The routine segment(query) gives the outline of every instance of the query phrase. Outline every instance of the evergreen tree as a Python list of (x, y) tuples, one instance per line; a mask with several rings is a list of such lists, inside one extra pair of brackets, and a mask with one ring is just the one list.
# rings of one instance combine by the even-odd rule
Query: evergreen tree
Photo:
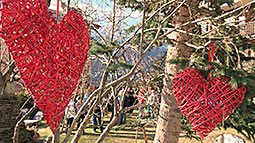
[[(155, 33), (155, 31), (149, 29), (157, 28), (157, 23), (165, 21), (162, 34), (169, 32), (170, 28), (176, 27), (188, 22), (207, 17), (211, 17), (206, 21), (212, 25), (210, 34), (204, 34), (200, 25), (196, 23), (190, 24), (181, 28), (183, 31), (175, 31), (175, 38), (165, 35), (164, 40), (158, 41), (158, 46), (166, 44), (169, 44), (166, 70), (168, 72), (165, 80), (170, 82), (168, 77), (173, 75), (181, 69), (190, 67), (199, 69), (205, 78), (211, 70), (211, 76), (225, 76), (231, 79), (230, 83), (234, 89), (238, 86), (245, 86), (247, 91), (246, 91), (244, 100), (240, 107), (235, 110), (225, 121), (224, 127), (226, 128), (230, 127), (235, 129), (251, 140), (254, 140), (254, 122), (255, 118), (253, 114), (255, 110), (254, 106), (255, 86), (254, 63), (254, 57), (246, 57), (244, 53), (246, 49), (254, 49), (254, 38), (248, 38), (242, 35), (240, 28), (236, 24), (232, 25), (226, 21), (227, 18), (238, 15), (243, 9), (237, 10), (229, 15), (219, 17), (219, 14), (227, 13), (220, 8), (224, 4), (233, 5), (233, 0), (201, 0), (187, 1), (179, 8), (175, 14), (169, 17), (168, 15), (184, 1), (178, 1), (178, 0), (168, 5), (169, 7), (161, 10), (162, 19), (160, 20), (157, 18), (145, 24), (145, 40)], [(171, 85), (167, 84), (165, 88), (166, 93), (161, 104), (165, 114), (165, 120), (159, 121), (158, 131), (154, 142), (177, 142), (178, 140), (180, 125), (180, 121), (181, 117), (177, 108), (177, 104), (173, 101), (175, 100), (169, 90)], [(148, 17), (160, 7), (170, 1), (152, 1), (146, 2), (146, 16)], [(138, 10), (142, 11), (143, 7), (142, 2), (134, 0), (118, 0), (118, 3), (123, 6), (129, 7), (134, 10)], [(216, 48), (215, 57), (212, 64), (212, 68), (208, 70), (208, 50), (209, 48), (208, 43), (214, 43)], [(254, 4), (250, 4), (242, 14), (248, 16), (254, 13)], [(246, 68), (241, 66), (246, 62), (251, 62), (250, 66)], [(202, 1), (205, 3), (206, 7), (199, 7)], [(137, 44), (140, 40), (138, 35), (138, 37), (133, 44)], [(137, 27), (131, 27), (128, 31), (132, 31)], [(164, 130), (159, 133), (163, 128)]]

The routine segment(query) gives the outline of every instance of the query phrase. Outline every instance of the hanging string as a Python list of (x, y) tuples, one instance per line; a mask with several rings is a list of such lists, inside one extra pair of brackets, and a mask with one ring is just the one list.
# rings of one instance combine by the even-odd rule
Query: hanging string
[(57, 0), (57, 6), (56, 17), (58, 23), (59, 13), (59, 0)]
[[(211, 64), (214, 57), (215, 50), (215, 46), (214, 43), (210, 42), (212, 43), (209, 43), (208, 59), (210, 63), (208, 66), (209, 70), (208, 77), (207, 75), (207, 80), (209, 80), (211, 71)], [(211, 51), (212, 49), (212, 53)]]

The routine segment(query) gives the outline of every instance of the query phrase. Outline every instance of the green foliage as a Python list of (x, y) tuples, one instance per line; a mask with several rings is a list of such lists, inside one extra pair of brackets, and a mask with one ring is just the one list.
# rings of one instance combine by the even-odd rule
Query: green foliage
[(172, 59), (168, 61), (170, 64), (176, 64), (180, 66), (182, 70), (183, 69), (186, 67), (188, 66), (186, 65), (190, 62), (188, 61), (190, 60), (182, 58), (178, 58), (176, 59)]
[[(247, 139), (252, 140), (254, 141), (255, 139), (255, 118), (255, 106), (254, 101), (248, 100), (247, 101), (247, 97), (245, 101), (244, 100), (240, 108), (238, 108), (230, 115), (228, 119), (223, 122), (225, 122), (224, 127), (225, 128), (226, 128), (230, 127), (235, 129), (240, 133), (246, 137)], [(247, 109), (242, 109), (245, 108)]]
[(185, 118), (185, 116), (182, 116), (182, 124), (181, 128), (182, 134), (179, 136), (182, 137), (191, 139), (195, 139), (202, 142), (201, 138), (200, 137), (196, 135), (196, 133), (192, 128), (191, 124), (189, 123), (188, 119)]
[(103, 69), (104, 70), (112, 72), (114, 72), (119, 68), (121, 67), (125, 69), (130, 69), (134, 66), (132, 64), (128, 64), (124, 62), (119, 61), (118, 63), (112, 64), (112, 65), (108, 67)]
[(134, 121), (129, 121), (125, 124), (113, 127), (112, 130), (119, 131), (117, 130), (122, 130), (126, 128), (139, 128), (137, 127), (141, 128), (145, 127), (146, 124), (151, 124), (149, 123), (154, 121), (150, 121), (150, 122), (147, 120), (136, 120)]
[[(224, 128), (228, 128), (230, 127), (236, 129), (240, 133), (244, 135), (248, 139), (254, 141), (255, 137), (255, 128), (254, 124), (255, 118), (254, 114), (255, 112), (255, 74), (254, 72), (255, 66), (254, 62), (255, 58), (253, 57), (247, 57), (243, 54), (245, 49), (254, 49), (254, 45), (249, 43), (252, 43), (252, 39), (248, 39), (240, 34), (240, 30), (235, 27), (227, 25), (222, 25), (224, 26), (219, 26), (219, 31), (214, 34), (215, 39), (210, 39), (215, 45), (215, 57), (212, 63), (209, 63), (208, 58), (208, 53), (209, 45), (205, 48), (195, 50), (192, 57), (192, 60), (178, 59), (173, 59), (169, 62), (172, 64), (187, 65), (185, 64), (189, 63), (190, 67), (194, 68), (199, 69), (205, 80), (207, 78), (208, 72), (211, 72), (210, 79), (214, 76), (220, 77), (223, 76), (230, 78), (230, 83), (233, 89), (235, 89), (240, 86), (244, 86), (246, 89), (245, 97), (242, 104), (225, 120)], [(193, 37), (192, 42), (196, 45), (204, 45), (208, 39), (201, 39), (198, 37)], [(249, 67), (242, 67), (243, 62), (250, 62)], [(212, 66), (210, 70), (208, 67), (208, 64)], [(228, 37), (227, 39), (222, 37)], [(229, 42), (232, 41), (233, 43)], [(217, 38), (221, 37), (223, 38)]]
[(126, 33), (128, 34), (135, 31), (136, 26), (134, 25), (130, 26), (127, 30), (126, 28)]
[[(91, 55), (95, 55), (98, 56), (102, 55), (107, 59), (109, 59), (113, 52), (113, 48), (114, 49), (119, 46), (119, 44), (115, 42), (108, 41), (104, 44), (97, 41), (92, 41), (92, 45), (89, 51), (90, 56)], [(115, 57), (112, 57), (113, 62), (114, 63), (107, 67), (105, 67), (104, 66), (103, 71), (115, 72), (120, 68), (122, 68), (130, 70), (133, 66), (132, 64), (127, 63), (123, 61), (119, 61), (120, 56), (116, 55)]]
[(114, 48), (115, 48), (119, 46), (119, 44), (114, 42), (108, 41), (107, 40), (106, 44), (101, 43), (97, 41), (92, 41), (91, 43), (91, 47), (89, 51), (89, 54), (92, 55), (104, 55), (104, 54), (108, 56), (110, 56), (112, 53)]

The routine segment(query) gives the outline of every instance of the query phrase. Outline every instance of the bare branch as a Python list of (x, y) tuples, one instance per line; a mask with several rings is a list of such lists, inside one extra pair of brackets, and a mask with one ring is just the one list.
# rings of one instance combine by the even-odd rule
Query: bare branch
[(187, 1), (185, 0), (183, 0), (180, 5), (173, 10), (161, 23), (162, 24), (166, 22), (168, 20), (169, 20), (170, 17), (173, 16), (174, 13)]
[(252, 1), (248, 3), (233, 10), (224, 14), (219, 16), (213, 19), (218, 20), (226, 16), (238, 11), (254, 3), (255, 3), (255, 0)]
[[(147, 19), (146, 19), (145, 23), (147, 23), (159, 12), (164, 9), (170, 4), (174, 2), (176, 0), (172, 0), (167, 3), (163, 5), (158, 9)], [(126, 41), (121, 44), (121, 48), (122, 47), (128, 43), (129, 41), (133, 39), (141, 28), (141, 26), (138, 28), (137, 29), (131, 37), (126, 40)]]
[(91, 26), (92, 30), (94, 30), (99, 36), (103, 41), (106, 45), (106, 41), (103, 37), (98, 31), (92, 23)]
[(14, 129), (14, 135), (12, 139), (13, 139), (13, 143), (18, 143), (18, 137), (19, 127), (24, 120), (36, 109), (36, 105), (35, 102), (33, 106), (18, 122), (17, 122)]
[[(32, 96), (30, 96), (24, 103), (20, 109), (20, 112), (24, 107), (27, 103), (28, 103), (31, 98), (32, 100)], [(19, 119), (22, 113), (21, 111), (18, 116), (17, 115), (16, 120)]]
[(241, 60), (239, 51), (236, 45), (229, 39), (229, 42), (234, 46), (237, 56), (237, 68), (240, 69), (241, 67)]
[(112, 22), (112, 26), (111, 39), (109, 40), (113, 41), (114, 34), (115, 24), (116, 8), (115, 9), (116, 5), (116, 0), (113, 0), (113, 11)]
[(143, 6), (143, 13), (142, 20), (141, 31), (140, 46), (140, 55), (142, 55), (143, 47), (144, 33), (144, 26), (145, 22), (144, 24), (145, 20), (145, 16), (146, 6), (146, 2), (147, 1), (143, 0), (142, 4)]

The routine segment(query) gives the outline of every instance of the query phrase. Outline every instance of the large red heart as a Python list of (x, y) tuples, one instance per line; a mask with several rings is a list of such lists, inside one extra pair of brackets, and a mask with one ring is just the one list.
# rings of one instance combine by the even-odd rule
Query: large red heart
[(179, 107), (181, 111), (184, 115), (192, 124), (193, 128), (202, 139), (208, 135), (222, 120), (232, 113), (234, 109), (238, 107), (242, 102), (244, 97), (245, 91), (246, 93), (245, 87), (238, 87), (234, 91), (229, 83), (229, 79), (224, 77), (220, 78), (214, 77), (206, 83), (199, 71), (195, 69), (187, 69), (177, 73), (174, 78), (171, 89), (177, 101)]
[(21, 78), (24, 82), (28, 90), (33, 96), (36, 103), (40, 110), (44, 112), (43, 116), (50, 128), (55, 133), (60, 121), (64, 117), (64, 112), (76, 87), (85, 63), (87, 59), (87, 53), (89, 49), (89, 35), (88, 26), (81, 15), (74, 11), (69, 11), (58, 24), (52, 16), (52, 13), (45, 4), (45, 0), (2, 0), (1, 21), (2, 26), (1, 33), (1, 37), (4, 38), (6, 43), (21, 74)]

